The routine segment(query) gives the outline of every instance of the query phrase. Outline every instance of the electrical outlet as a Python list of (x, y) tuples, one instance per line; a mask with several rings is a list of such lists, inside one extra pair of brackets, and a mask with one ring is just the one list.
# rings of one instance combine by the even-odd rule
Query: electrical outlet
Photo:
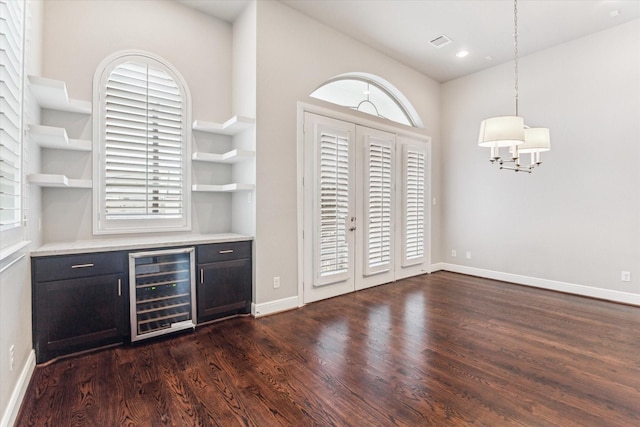
[(452, 251), (451, 249), (451, 255), (452, 257), (456, 257), (457, 256), (457, 252), (454, 248)]
[(627, 271), (621, 271), (621, 281), (628, 282), (632, 281), (631, 280), (631, 272)]
[(13, 372), (14, 368), (14, 361), (15, 363), (14, 354), (14, 349), (15, 349), (14, 345), (11, 345), (9, 351), (9, 364), (10, 372)]
[(274, 289), (279, 288), (280, 286), (280, 278), (279, 276), (275, 276), (273, 279), (273, 285)]
[(472, 252), (468, 251), (466, 253), (466, 259), (471, 259), (471, 253)]

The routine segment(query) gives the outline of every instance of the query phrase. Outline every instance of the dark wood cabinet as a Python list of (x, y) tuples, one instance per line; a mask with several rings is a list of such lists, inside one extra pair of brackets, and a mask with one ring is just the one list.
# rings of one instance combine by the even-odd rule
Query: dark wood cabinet
[[(83, 253), (69, 255), (41, 256), (32, 256), (32, 264), (33, 340), (37, 364), (43, 363), (55, 358), (108, 345), (129, 342), (132, 337), (129, 327), (130, 323), (129, 250)], [(252, 241), (234, 242), (196, 245), (196, 301), (197, 323), (205, 323), (226, 317), (251, 313), (252, 285)], [(158, 309), (155, 305), (142, 310), (154, 311)], [(152, 249), (164, 248), (158, 245)]]
[(123, 342), (127, 334), (125, 309), (128, 302), (127, 281), (124, 253), (100, 253), (94, 254), (33, 258), (32, 265), (33, 283), (33, 336), (37, 363), (42, 363), (56, 357), (103, 346)]
[(251, 242), (233, 242), (235, 243), (202, 245), (198, 247), (197, 262), (198, 260), (197, 311), (198, 323), (213, 321), (227, 316), (250, 313), (252, 292), (252, 273)]

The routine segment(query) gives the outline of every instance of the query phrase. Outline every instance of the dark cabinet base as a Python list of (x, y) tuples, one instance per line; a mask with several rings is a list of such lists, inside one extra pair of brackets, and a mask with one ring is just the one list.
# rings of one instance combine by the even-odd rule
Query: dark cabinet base
[(252, 275), (251, 242), (238, 242), (231, 244), (218, 244), (206, 245), (200, 248), (198, 254), (198, 268), (197, 305), (198, 323), (208, 322), (233, 315), (250, 313), (251, 309), (252, 289)]
[[(126, 288), (126, 277), (124, 273), (123, 255), (118, 253), (96, 255), (91, 263), (86, 262), (83, 256), (67, 256), (33, 259), (33, 277), (40, 280), (33, 284), (33, 339), (37, 363), (42, 363), (56, 357), (112, 344), (123, 343), (127, 334), (125, 318)], [(92, 274), (105, 271), (113, 274)]]
[[(132, 341), (129, 329), (129, 308), (128, 252), (119, 251), (36, 257), (32, 258), (33, 343), (36, 355), (36, 363), (41, 364), (59, 357)], [(250, 314), (251, 310), (252, 290), (252, 270), (251, 241), (206, 244), (196, 246), (197, 269), (196, 288), (197, 323), (205, 323), (236, 315)]]

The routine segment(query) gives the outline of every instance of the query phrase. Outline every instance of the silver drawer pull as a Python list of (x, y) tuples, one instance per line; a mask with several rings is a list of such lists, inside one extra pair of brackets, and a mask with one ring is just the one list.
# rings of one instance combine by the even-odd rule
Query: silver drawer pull
[(92, 267), (95, 265), (92, 263), (87, 263), (89, 264), (84, 264), (72, 265), (71, 269), (82, 268)]
[(229, 250), (221, 250), (220, 249), (219, 254), (227, 254), (232, 253), (235, 251), (231, 249), (227, 249)]

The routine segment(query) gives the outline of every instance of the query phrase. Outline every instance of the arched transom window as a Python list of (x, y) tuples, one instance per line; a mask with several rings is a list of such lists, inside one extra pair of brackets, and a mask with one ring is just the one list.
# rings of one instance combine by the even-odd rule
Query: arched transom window
[(416, 112), (404, 95), (389, 83), (377, 76), (363, 73), (350, 73), (337, 76), (324, 83), (309, 95), (314, 98), (329, 102), (409, 126), (422, 128), (423, 126)]

